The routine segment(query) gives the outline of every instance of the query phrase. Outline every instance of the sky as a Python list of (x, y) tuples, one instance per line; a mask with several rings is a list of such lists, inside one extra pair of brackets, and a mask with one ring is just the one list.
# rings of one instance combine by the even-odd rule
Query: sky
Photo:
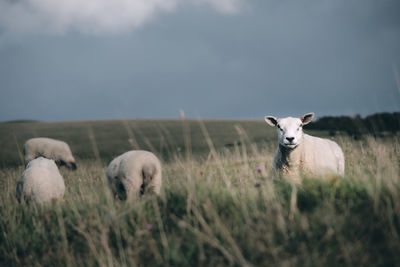
[(0, 121), (27, 119), (49, 121), (130, 118), (178, 118), (180, 109), (190, 118), (246, 118), (263, 119), (264, 115), (283, 116), (299, 116), (314, 111), (317, 117), (332, 115), (366, 115), (378, 112), (394, 112), (400, 109), (400, 1), (396, 0), (134, 0), (0, 0)]

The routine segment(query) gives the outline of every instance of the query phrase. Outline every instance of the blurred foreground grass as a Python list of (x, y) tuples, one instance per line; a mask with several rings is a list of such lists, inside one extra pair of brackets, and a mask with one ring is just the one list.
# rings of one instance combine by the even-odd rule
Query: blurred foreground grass
[[(302, 186), (296, 187), (285, 181), (272, 181), (268, 175), (275, 147), (275, 132), (270, 132), (274, 142), (258, 142), (244, 131), (245, 126), (234, 129), (222, 125), (220, 130), (231, 137), (235, 133), (237, 145), (227, 146), (223, 134), (216, 141), (212, 132), (209, 139), (203, 137), (205, 156), (195, 157), (197, 150), (186, 155), (170, 157), (164, 164), (162, 194), (158, 197), (147, 197), (131, 202), (113, 201), (105, 185), (106, 161), (80, 158), (78, 170), (74, 173), (61, 168), (66, 184), (65, 201), (42, 207), (34, 207), (18, 204), (15, 197), (15, 185), (23, 167), (0, 169), (0, 265), (7, 266), (79, 266), (83, 265), (94, 266), (248, 266), (252, 265), (265, 266), (396, 266), (400, 261), (400, 141), (398, 136), (389, 141), (376, 140), (372, 138), (355, 141), (342, 137), (337, 140), (344, 150), (346, 161), (346, 176), (343, 180), (328, 181), (306, 176)], [(101, 159), (115, 140), (101, 141), (99, 130), (93, 127)], [(164, 130), (165, 135), (160, 134), (158, 142), (166, 147), (174, 141), (183, 146), (185, 142)], [(200, 127), (194, 132), (191, 124), (193, 134), (205, 134)], [(77, 133), (65, 129), (66, 138)], [(71, 148), (79, 154), (79, 146), (75, 144)], [(17, 143), (25, 137), (18, 132)], [(211, 130), (214, 125), (204, 125)], [(191, 144), (196, 141), (191, 135)], [(261, 173), (255, 170), (261, 166)]]

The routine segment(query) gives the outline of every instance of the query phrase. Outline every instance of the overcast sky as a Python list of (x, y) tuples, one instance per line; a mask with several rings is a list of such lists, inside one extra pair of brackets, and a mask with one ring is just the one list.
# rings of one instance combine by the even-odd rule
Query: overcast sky
[(220, 118), (262, 118), (266, 115), (287, 116), (315, 112), (317, 116), (365, 114), (387, 111), (391, 112), (400, 110), (400, 89), (396, 84), (400, 69), (400, 1), (396, 0), (178, 0), (0, 0), (0, 120), (31, 119), (50, 121), (122, 118), (177, 118), (182, 108), (187, 117)]

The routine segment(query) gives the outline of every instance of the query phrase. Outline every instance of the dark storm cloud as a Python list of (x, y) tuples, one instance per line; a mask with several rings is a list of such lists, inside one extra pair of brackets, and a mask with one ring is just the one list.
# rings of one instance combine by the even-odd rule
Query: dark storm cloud
[(267, 114), (282, 116), (315, 111), (317, 115), (366, 114), (375, 112), (399, 110), (400, 102), (392, 65), (400, 67), (400, 19), (397, 15), (400, 8), (398, 1), (314, 1), (250, 1), (234, 14), (227, 16), (201, 6), (184, 5), (171, 12), (159, 13), (157, 17), (132, 33), (89, 35), (78, 33), (68, 33), (64, 35), (32, 34), (21, 37), (19, 41), (11, 41), (0, 49), (0, 78), (1, 82), (0, 120), (28, 118), (50, 120), (132, 117), (177, 117), (181, 107), (188, 116), (217, 117), (262, 117)]

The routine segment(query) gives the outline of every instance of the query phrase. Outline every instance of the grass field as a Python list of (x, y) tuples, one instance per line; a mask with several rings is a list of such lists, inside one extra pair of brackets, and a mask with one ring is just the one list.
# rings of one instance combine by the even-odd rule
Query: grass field
[[(79, 159), (100, 159), (106, 163), (116, 156), (128, 150), (135, 149), (142, 149), (149, 150), (159, 155), (162, 160), (169, 161), (177, 156), (190, 155), (207, 155), (209, 151), (209, 146), (206, 139), (204, 128), (210, 137), (216, 149), (232, 148), (236, 144), (241, 145), (241, 137), (240, 133), (242, 130), (247, 133), (249, 141), (258, 145), (271, 144), (276, 138), (274, 129), (267, 126), (263, 120), (208, 120), (204, 121), (196, 120), (120, 120), (98, 121), (56, 122), (50, 122), (0, 123), (0, 167), (19, 166), (22, 161), (22, 151), (23, 145), (27, 139), (41, 136), (59, 139), (68, 142), (74, 155)], [(326, 133), (319, 133), (319, 135), (326, 135)]]
[[(336, 137), (336, 141), (343, 147), (346, 160), (346, 177), (341, 180), (326, 181), (313, 177), (305, 177), (302, 186), (295, 186), (284, 180), (272, 180), (268, 176), (276, 143), (275, 131), (260, 121), (219, 121), (130, 120), (124, 121), (0, 124), (1, 166), (0, 172), (0, 266), (7, 266), (169, 266), (323, 266), (397, 266), (400, 261), (400, 139), (398, 135), (384, 140), (368, 137), (355, 141), (343, 136)], [(64, 201), (41, 207), (19, 205), (15, 197), (15, 184), (23, 169), (18, 152), (27, 138), (44, 135), (68, 141), (78, 161), (78, 170), (74, 172), (61, 168), (67, 186)], [(105, 172), (108, 161), (115, 155), (136, 147), (152, 150), (163, 159), (163, 188), (160, 197), (147, 197), (131, 202), (113, 201), (105, 184)], [(313, 132), (321, 137), (327, 133)]]

